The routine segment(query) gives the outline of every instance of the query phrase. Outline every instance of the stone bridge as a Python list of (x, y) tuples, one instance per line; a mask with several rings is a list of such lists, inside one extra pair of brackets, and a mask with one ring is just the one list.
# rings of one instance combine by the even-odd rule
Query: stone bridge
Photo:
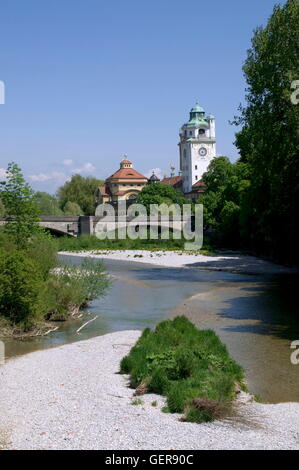
[[(66, 235), (71, 236), (77, 236), (83, 234), (89, 234), (93, 233), (93, 221), (94, 217), (86, 216), (41, 216), (40, 221), (40, 225), (45, 228), (49, 230), (52, 234), (60, 236)], [(0, 218), (0, 226), (5, 224), (5, 220), (2, 218)]]
[[(76, 237), (82, 235), (92, 235), (101, 230), (103, 231), (110, 232), (117, 228), (121, 229), (126, 228), (132, 224), (134, 218), (116, 216), (115, 218), (106, 216), (105, 217), (91, 216), (42, 216), (41, 218), (40, 225), (55, 235), (60, 236), (66, 235)], [(185, 227), (190, 226), (190, 218), (186, 217), (170, 216), (165, 216), (161, 215), (154, 220), (149, 217), (140, 217), (138, 220), (138, 227), (157, 227), (160, 233), (164, 226), (165, 230), (169, 227), (170, 231), (175, 232), (181, 232)], [(5, 224), (5, 220), (0, 217), (0, 226)], [(192, 216), (191, 225), (194, 230), (194, 217)]]

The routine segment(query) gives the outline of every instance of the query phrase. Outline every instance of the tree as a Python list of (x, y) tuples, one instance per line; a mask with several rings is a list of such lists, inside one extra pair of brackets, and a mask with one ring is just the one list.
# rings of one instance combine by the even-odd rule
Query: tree
[(5, 212), (5, 208), (3, 203), (0, 198), (0, 217), (4, 216)]
[(240, 224), (241, 218), (241, 207), (246, 196), (250, 189), (250, 172), (247, 164), (239, 161), (235, 163), (231, 163), (227, 157), (216, 157), (210, 164), (207, 171), (202, 177), (207, 189), (199, 202), (203, 204), (204, 218), (204, 224), (206, 228), (211, 228), (215, 231), (217, 240), (233, 247), (239, 246), (241, 228)]
[(83, 212), (79, 205), (76, 203), (68, 201), (65, 205), (63, 211), (66, 216), (77, 216), (82, 215)]
[(240, 152), (242, 162), (247, 163), (250, 169), (251, 181), (251, 188), (243, 202), (241, 210), (243, 241), (247, 246), (281, 260), (290, 262), (299, 261), (299, 252), (297, 246), (297, 239), (299, 228), (299, 216), (298, 212), (299, 202), (299, 167), (298, 163), (299, 151), (299, 106), (291, 103), (291, 83), (298, 79), (299, 61), (299, 0), (288, 0), (284, 6), (276, 6), (265, 28), (256, 28), (243, 70), (247, 83), (246, 107), (241, 108), (241, 117), (234, 122), (243, 125), (242, 130), (236, 134), (236, 144)]
[(26, 328), (30, 327), (34, 320), (42, 311), (41, 294), (43, 287), (42, 276), (36, 264), (21, 251), (12, 251), (10, 252), (0, 251), (0, 308), (1, 314), (5, 317), (12, 323), (21, 323)]
[(41, 215), (46, 216), (59, 216), (63, 215), (63, 211), (60, 209), (57, 198), (54, 196), (45, 192), (36, 192), (35, 195), (35, 200), (38, 207)]
[(63, 209), (67, 202), (77, 203), (82, 210), (84, 215), (94, 215), (95, 210), (96, 198), (96, 194), (98, 189), (104, 182), (92, 177), (82, 177), (81, 175), (77, 174), (72, 176), (71, 180), (67, 182), (62, 186), (58, 189), (57, 194), (58, 199), (60, 208)]
[(170, 185), (162, 183), (157, 183), (145, 186), (139, 193), (137, 197), (136, 202), (145, 206), (149, 213), (151, 203), (159, 205), (164, 204), (168, 205), (177, 204), (181, 207), (184, 204), (190, 204), (191, 202), (185, 199), (183, 193), (179, 190), (174, 188)]
[(20, 169), (14, 162), (8, 164), (6, 180), (0, 183), (0, 196), (5, 208), (5, 217), (6, 223), (3, 229), (11, 236), (12, 236), (17, 246), (21, 248), (25, 245), (30, 236), (34, 233), (38, 232), (40, 228), (38, 224), (39, 220), (39, 211), (34, 198), (34, 193), (30, 186), (25, 181)]

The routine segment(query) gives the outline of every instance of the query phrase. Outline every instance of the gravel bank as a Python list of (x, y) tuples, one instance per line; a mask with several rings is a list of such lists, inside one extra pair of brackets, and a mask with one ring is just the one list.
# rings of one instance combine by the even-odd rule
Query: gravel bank
[[(126, 354), (139, 336), (139, 331), (123, 331), (52, 349), (32, 353), (10, 361), (0, 368), (0, 447), (11, 449), (191, 449), (299, 449), (299, 404), (293, 403), (274, 405), (263, 405), (255, 403), (240, 404), (238, 408), (239, 417), (228, 420), (201, 425), (179, 422), (179, 416), (161, 413), (164, 400), (155, 394), (142, 397), (143, 405), (132, 405), (133, 391), (127, 387), (127, 378), (118, 373), (120, 359)], [(157, 408), (150, 405), (155, 399), (158, 403)]]
[(90, 257), (100, 259), (109, 259), (143, 263), (152, 264), (167, 267), (197, 267), (203, 269), (240, 273), (257, 274), (278, 274), (299, 272), (297, 269), (272, 263), (257, 257), (244, 255), (238, 253), (227, 255), (215, 255), (211, 256), (205, 255), (174, 251), (158, 251), (136, 250), (108, 250), (104, 251), (91, 251), (71, 252), (61, 251), (60, 254), (74, 256)]

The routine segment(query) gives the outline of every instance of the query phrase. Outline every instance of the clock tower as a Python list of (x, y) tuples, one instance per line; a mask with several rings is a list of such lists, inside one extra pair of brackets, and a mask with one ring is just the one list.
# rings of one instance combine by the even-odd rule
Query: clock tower
[(206, 172), (211, 161), (216, 155), (215, 117), (211, 115), (206, 115), (203, 108), (197, 104), (191, 109), (189, 121), (183, 125), (180, 131), (180, 140), (179, 144), (180, 154), (180, 168), (183, 184), (183, 192), (186, 193), (192, 192), (193, 186), (200, 181), (204, 172)]

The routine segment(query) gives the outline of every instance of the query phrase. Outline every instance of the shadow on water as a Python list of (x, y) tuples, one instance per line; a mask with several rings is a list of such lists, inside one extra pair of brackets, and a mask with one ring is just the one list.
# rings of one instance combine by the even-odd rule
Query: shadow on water
[[(228, 331), (243, 333), (251, 333), (270, 336), (271, 335), (292, 341), (299, 337), (299, 319), (297, 293), (297, 287), (299, 284), (299, 275), (279, 275), (271, 280), (262, 284), (259, 282), (253, 286), (245, 286), (240, 288), (240, 295), (224, 301), (221, 310), (218, 314), (223, 318), (245, 321), (245, 324), (227, 327)], [(255, 322), (248, 325), (247, 321)]]

